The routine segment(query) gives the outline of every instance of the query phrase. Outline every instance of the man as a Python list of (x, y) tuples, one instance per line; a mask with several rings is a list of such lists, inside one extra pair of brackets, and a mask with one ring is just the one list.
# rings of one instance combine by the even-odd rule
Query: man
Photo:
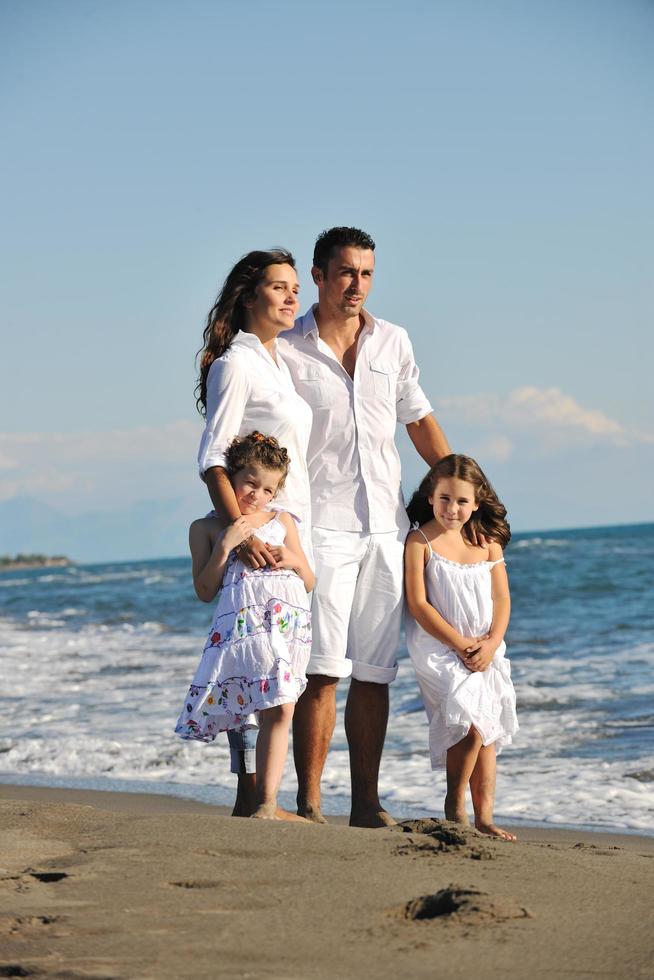
[(335, 723), (337, 680), (352, 675), (344, 720), (350, 755), (352, 802), (350, 825), (377, 828), (395, 822), (379, 803), (378, 776), (389, 711), (388, 685), (396, 676), (402, 602), (403, 544), (409, 526), (400, 489), (400, 461), (394, 441), (396, 421), (404, 423), (416, 449), (429, 466), (450, 451), (419, 383), (410, 340), (402, 328), (373, 317), (363, 308), (373, 281), (375, 243), (364, 231), (341, 227), (321, 233), (315, 245), (312, 276), (318, 290), (318, 303), (302, 317), (280, 345), (297, 390), (313, 409), (313, 423), (307, 459), (311, 487), (313, 543), (317, 583), (312, 603), (313, 641), (307, 689), (296, 706), (294, 725), (294, 752), (298, 781), (298, 813), (316, 822), (325, 822), (321, 812), (320, 781)]

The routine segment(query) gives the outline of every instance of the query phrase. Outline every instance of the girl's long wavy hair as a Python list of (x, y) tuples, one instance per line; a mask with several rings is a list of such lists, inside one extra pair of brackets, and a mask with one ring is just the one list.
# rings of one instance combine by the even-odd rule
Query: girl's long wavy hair
[(268, 470), (277, 471), (281, 474), (277, 490), (281, 490), (284, 485), (290, 465), (290, 460), (287, 450), (280, 446), (276, 438), (272, 436), (267, 436), (255, 430), (247, 435), (234, 438), (227, 448), (225, 456), (226, 468), (229, 477), (233, 478), (237, 472), (249, 465), (256, 463)]
[(204, 416), (206, 412), (207, 376), (212, 363), (228, 349), (234, 337), (245, 325), (245, 302), (253, 298), (267, 268), (271, 265), (286, 264), (295, 269), (296, 265), (293, 255), (285, 249), (279, 248), (265, 251), (252, 251), (239, 260), (229, 273), (215, 302), (208, 314), (203, 334), (203, 346), (198, 352), (200, 363), (199, 376), (195, 391), (198, 411)]
[(475, 460), (461, 454), (451, 454), (438, 461), (430, 470), (412, 496), (407, 509), (408, 516), (412, 523), (424, 524), (434, 517), (433, 508), (428, 499), (434, 494), (439, 480), (443, 478), (456, 478), (470, 483), (474, 489), (475, 499), (478, 509), (473, 513), (463, 529), (467, 538), (472, 541), (474, 537), (472, 532), (499, 543), (504, 548), (511, 539), (510, 525), (506, 520), (506, 509), (499, 499), (494, 489)]

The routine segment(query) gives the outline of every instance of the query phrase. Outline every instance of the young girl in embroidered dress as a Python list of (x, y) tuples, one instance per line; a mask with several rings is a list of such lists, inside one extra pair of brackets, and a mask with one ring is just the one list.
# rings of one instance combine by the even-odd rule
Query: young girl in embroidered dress
[[(175, 729), (182, 738), (212, 742), (219, 731), (256, 728), (255, 712), (258, 716), (259, 732), (256, 745), (257, 805), (253, 817), (268, 819), (303, 819), (277, 809), (276, 801), (288, 748), (288, 735), (295, 704), (306, 685), (306, 667), (310, 652), (311, 634), (308, 592), (314, 587), (314, 576), (302, 549), (295, 521), (288, 513), (266, 509), (284, 482), (289, 466), (288, 454), (274, 439), (255, 432), (232, 441), (226, 453), (226, 469), (242, 516), (225, 528), (215, 516), (197, 520), (191, 526), (189, 535), (195, 590), (200, 599), (209, 602), (220, 592), (204, 651)], [(275, 559), (275, 567), (250, 567), (238, 559), (239, 550), (255, 531)]]
[(510, 596), (502, 549), (511, 538), (505, 509), (476, 462), (468, 457), (452, 454), (440, 460), (428, 473), (413, 496), (407, 509), (414, 528), (407, 538), (405, 556), (408, 649), (419, 681), (429, 722), (429, 740), (432, 769), (446, 767), (447, 789), (444, 806), (446, 819), (467, 824), (466, 789), (470, 786), (476, 828), (485, 834), (513, 841), (516, 837), (493, 823), (496, 767), (496, 756), (518, 730), (514, 693), (504, 640), (510, 613)]

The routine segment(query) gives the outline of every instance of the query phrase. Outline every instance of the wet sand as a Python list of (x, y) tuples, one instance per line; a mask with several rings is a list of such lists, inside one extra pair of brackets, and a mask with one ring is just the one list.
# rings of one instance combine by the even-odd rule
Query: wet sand
[(224, 809), (171, 797), (0, 785), (0, 975), (67, 978), (268, 978), (282, 980), (505, 978), (635, 978), (651, 977), (654, 952), (651, 920), (654, 838), (538, 828), (514, 828), (521, 838), (515, 843), (492, 840), (437, 820), (407, 822), (401, 828), (372, 831), (347, 828), (344, 818), (325, 827), (231, 819)]

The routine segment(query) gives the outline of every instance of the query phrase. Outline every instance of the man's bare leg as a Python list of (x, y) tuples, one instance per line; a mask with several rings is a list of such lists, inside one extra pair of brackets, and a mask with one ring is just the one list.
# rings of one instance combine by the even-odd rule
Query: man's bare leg
[(256, 791), (256, 773), (238, 773), (237, 792), (233, 810), (231, 815), (237, 817), (249, 817), (254, 813), (257, 804)]
[(336, 686), (339, 679), (320, 675), (309, 675), (307, 687), (297, 703), (293, 723), (293, 753), (298, 782), (297, 814), (317, 823), (327, 823), (321, 812), (321, 779), (336, 720)]
[(345, 728), (349, 746), (352, 792), (352, 801), (350, 819), (350, 826), (374, 828), (394, 825), (396, 821), (382, 808), (378, 794), (378, 781), (380, 764), (389, 715), (389, 696), (388, 685), (359, 681), (352, 678), (345, 711)]
[(516, 840), (515, 835), (495, 825), (493, 817), (496, 777), (496, 753), (494, 744), (480, 748), (476, 763), (470, 778), (470, 785), (475, 817), (475, 827), (482, 833), (512, 841)]

